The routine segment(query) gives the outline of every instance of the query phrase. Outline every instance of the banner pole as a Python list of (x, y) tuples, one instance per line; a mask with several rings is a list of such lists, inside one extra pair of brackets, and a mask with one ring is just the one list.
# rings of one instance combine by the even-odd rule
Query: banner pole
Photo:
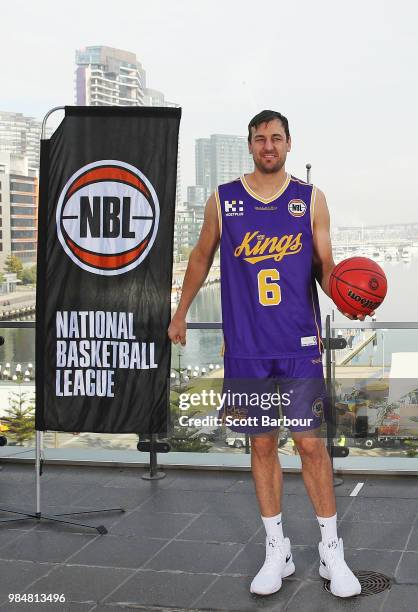
[[(99, 534), (107, 534), (107, 529), (102, 525), (94, 526), (79, 522), (67, 520), (63, 517), (81, 514), (99, 513), (106, 512), (125, 512), (124, 508), (113, 508), (80, 512), (71, 512), (52, 515), (42, 515), (41, 510), (41, 500), (40, 481), (43, 457), (43, 430), (38, 430), (35, 425), (35, 512), (25, 512), (13, 509), (9, 509), (1, 508), (0, 510), (8, 513), (18, 515), (19, 518), (1, 519), (0, 524), (4, 523), (31, 520), (37, 520), (38, 522), (42, 519), (60, 523), (64, 523), (77, 526), (82, 526), (87, 528), (96, 530)], [(65, 110), (64, 106), (54, 108), (47, 112), (42, 122), (41, 139), (44, 140), (46, 131), (46, 123), (51, 114), (58, 110)]]
[(41, 514), (40, 499), (40, 454), (40, 442), (41, 432), (37, 430), (36, 432), (35, 453), (35, 467), (36, 489), (36, 517), (40, 518)]

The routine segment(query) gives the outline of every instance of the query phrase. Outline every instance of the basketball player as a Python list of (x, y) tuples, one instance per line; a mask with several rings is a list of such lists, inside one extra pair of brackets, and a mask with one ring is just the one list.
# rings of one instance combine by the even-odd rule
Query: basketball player
[[(168, 330), (169, 337), (175, 343), (186, 344), (186, 314), (191, 303), (206, 278), (219, 244), (221, 265), (221, 292), (224, 344), (224, 379), (304, 379), (287, 411), (289, 418), (297, 418), (302, 425), (289, 427), (301, 458), (303, 479), (318, 519), (321, 535), (319, 546), (319, 571), (321, 576), (331, 581), (331, 592), (342, 598), (361, 593), (360, 583), (344, 561), (343, 541), (337, 534), (337, 516), (330, 459), (319, 431), (322, 422), (325, 394), (322, 360), (321, 324), (316, 285), (316, 279), (327, 295), (330, 275), (334, 265), (329, 231), (330, 223), (325, 196), (319, 189), (287, 173), (285, 169), (286, 157), (292, 146), (287, 119), (278, 112), (265, 110), (255, 116), (248, 125), (248, 146), (254, 160), (254, 172), (219, 187), (206, 203), (204, 222), (198, 242), (191, 253), (183, 284), (181, 298)], [(272, 594), (281, 588), (282, 579), (295, 571), (289, 539), (284, 537), (281, 510), (282, 475), (277, 452), (279, 431), (277, 427), (243, 426), (238, 425), (230, 429), (251, 434), (251, 465), (257, 498), (266, 532), (266, 556), (264, 564), (251, 583), (250, 592), (264, 595)], [(259, 408), (246, 407), (243, 414), (254, 416)]]

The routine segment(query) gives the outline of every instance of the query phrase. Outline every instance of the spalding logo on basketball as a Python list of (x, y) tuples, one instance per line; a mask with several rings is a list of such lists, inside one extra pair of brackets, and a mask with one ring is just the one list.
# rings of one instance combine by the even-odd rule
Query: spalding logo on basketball
[(364, 314), (369, 314), (377, 308), (383, 301), (387, 292), (387, 280), (383, 269), (375, 262), (369, 258), (361, 257), (352, 257), (342, 261), (336, 266), (331, 274), (329, 289), (331, 297), (334, 302), (340, 311), (351, 315)]
[(57, 207), (56, 218), (58, 238), (64, 250), (74, 263), (83, 269), (99, 275), (119, 275), (135, 268), (145, 259), (153, 245), (158, 230), (159, 218), (159, 202), (152, 184), (135, 166), (116, 160), (103, 160), (86, 165), (73, 174), (61, 192)]

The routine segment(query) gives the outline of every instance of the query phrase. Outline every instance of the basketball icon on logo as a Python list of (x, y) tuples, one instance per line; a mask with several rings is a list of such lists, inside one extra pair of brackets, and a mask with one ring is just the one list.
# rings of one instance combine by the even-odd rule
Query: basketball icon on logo
[(137, 168), (124, 162), (113, 160), (103, 160), (83, 166), (71, 177), (63, 189), (58, 202), (56, 214), (57, 234), (63, 249), (73, 262), (83, 269), (99, 275), (119, 275), (135, 268), (145, 259), (153, 245), (158, 230), (159, 218), (159, 202), (152, 184)]

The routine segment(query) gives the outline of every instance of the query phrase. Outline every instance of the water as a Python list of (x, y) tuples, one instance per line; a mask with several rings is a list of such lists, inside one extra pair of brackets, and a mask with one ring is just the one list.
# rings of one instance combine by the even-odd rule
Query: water
[[(418, 282), (418, 256), (407, 262), (380, 262), (388, 278), (388, 293), (384, 302), (377, 312), (377, 321), (386, 321), (407, 322), (418, 321)], [(180, 352), (180, 367), (183, 368), (188, 365), (203, 367), (217, 364), (222, 365), (221, 349), (222, 345), (222, 330), (189, 330), (187, 334), (187, 347), (180, 349), (173, 347), (173, 367), (178, 367), (178, 356)], [(392, 352), (407, 351), (418, 351), (418, 330), (394, 330), (384, 331), (378, 330), (375, 347), (371, 344), (357, 357), (352, 361), (353, 365), (369, 364), (372, 358), (372, 365), (390, 365)], [(0, 364), (4, 367), (5, 362), (20, 363), (25, 366), (29, 363), (34, 363), (35, 355), (35, 329), (1, 329), (0, 333), (5, 339), (5, 343), (0, 349)], [(220, 285), (216, 284), (203, 288), (198, 294), (192, 304), (187, 319), (192, 322), (207, 321), (221, 322)], [(319, 290), (322, 319), (332, 310), (333, 304), (323, 292)], [(350, 322), (336, 311), (334, 306), (336, 320), (342, 330)]]

